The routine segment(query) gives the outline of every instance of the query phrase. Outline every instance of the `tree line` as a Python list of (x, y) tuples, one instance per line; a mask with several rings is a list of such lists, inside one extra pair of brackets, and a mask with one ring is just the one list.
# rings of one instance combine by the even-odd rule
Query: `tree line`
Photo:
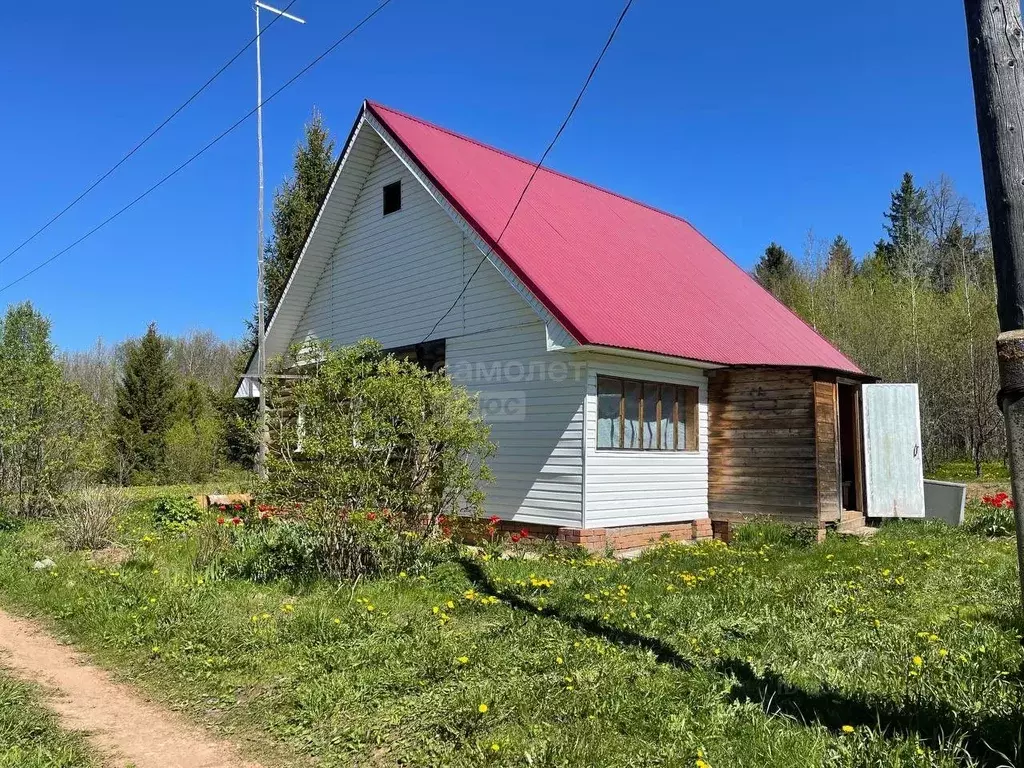
[(795, 257), (775, 242), (769, 244), (752, 272), (758, 281), (866, 371), (884, 381), (919, 383), (920, 399), (925, 462), (931, 467), (949, 460), (969, 458), (980, 475), (982, 461), (1003, 459), (1006, 449), (1001, 416), (996, 403), (999, 382), (994, 340), (998, 332), (992, 252), (984, 217), (945, 176), (920, 187), (908, 171), (894, 191), (882, 219), (882, 235), (869, 254), (858, 260), (842, 234), (824, 241), (809, 232), (801, 256)]
[[(255, 347), (255, 314), (246, 324), (242, 341), (224, 341), (208, 330), (173, 337), (161, 334), (155, 324), (140, 335), (113, 345), (100, 341), (85, 351), (59, 352), (51, 341), (50, 322), (28, 303), (10, 306), (0, 321), (0, 514), (39, 514), (75, 488), (100, 481), (118, 485), (199, 482), (230, 468), (251, 469), (255, 447), (253, 439), (253, 403), (232, 397)], [(275, 306), (328, 186), (335, 162), (334, 141), (315, 109), (295, 152), (292, 172), (276, 190), (271, 216), (272, 234), (266, 245), (267, 301)]]

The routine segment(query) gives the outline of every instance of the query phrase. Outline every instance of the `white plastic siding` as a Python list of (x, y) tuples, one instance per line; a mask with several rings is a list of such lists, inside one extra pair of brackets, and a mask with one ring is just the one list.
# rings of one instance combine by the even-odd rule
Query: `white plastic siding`
[[(325, 268), (292, 342), (300, 342), (311, 336), (345, 344), (372, 335), (386, 347), (419, 343), (456, 299), (464, 283), (483, 257), (393, 154), (382, 146), (331, 258)], [(435, 339), (534, 321), (537, 317), (494, 268), (480, 269), (465, 295), (432, 335)], [(400, 179), (402, 183), (402, 210), (382, 216), (382, 186)]]
[[(706, 517), (708, 512), (708, 425), (707, 380), (701, 370), (680, 366), (593, 356), (587, 362), (585, 527), (592, 528), (683, 521)], [(597, 378), (599, 374), (666, 383), (699, 386), (699, 452), (597, 450)]]
[(462, 336), (447, 342), (448, 368), (454, 379), (468, 389), (480, 393), (481, 409), (491, 425), (491, 438), (498, 450), (489, 462), (497, 481), (487, 489), (487, 513), (526, 522), (573, 527), (581, 527), (582, 492), (583, 374), (574, 375), (569, 354), (545, 351), (545, 325), (538, 320), (529, 324)]
[[(548, 375), (551, 363), (569, 361), (566, 353), (546, 351), (545, 324), (493, 266), (485, 263), (475, 275), (467, 291), (430, 338), (445, 338), (448, 369), (469, 390), (483, 392), (484, 412), (491, 406), (504, 410), (492, 423), (492, 439), (499, 449), (490, 462), (496, 481), (487, 487), (487, 513), (518, 521), (579, 527), (582, 519), (582, 432), (583, 376), (573, 377), (571, 366), (556, 366), (554, 380)], [(484, 256), (388, 148), (381, 146), (333, 253), (325, 267), (292, 341), (298, 343), (310, 338), (329, 339), (338, 345), (373, 336), (388, 348), (421, 342), (436, 322), (450, 307)], [(397, 180), (402, 182), (402, 210), (382, 216), (382, 186)]]

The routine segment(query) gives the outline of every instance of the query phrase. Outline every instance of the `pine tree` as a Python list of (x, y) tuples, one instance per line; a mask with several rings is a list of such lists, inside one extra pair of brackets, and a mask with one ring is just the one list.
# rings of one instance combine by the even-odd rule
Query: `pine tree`
[(293, 165), (293, 174), (276, 190), (271, 218), (273, 233), (266, 246), (265, 259), (265, 273), (268, 307), (273, 308), (283, 292), (289, 273), (300, 252), (320, 204), (327, 191), (334, 167), (334, 141), (324, 124), (322, 114), (314, 108), (311, 120), (306, 124), (304, 138), (296, 150)]
[(174, 376), (169, 360), (167, 342), (158, 335), (156, 324), (151, 324), (142, 339), (127, 345), (123, 377), (116, 390), (116, 413), (113, 428), (113, 444), (116, 462), (115, 468), (120, 480), (125, 481), (138, 472), (154, 473), (161, 470), (164, 458), (166, 434), (176, 402)]
[(754, 270), (754, 274), (759, 283), (775, 295), (796, 276), (796, 265), (792, 256), (781, 246), (772, 241), (766, 249)]
[(898, 189), (891, 193), (890, 209), (883, 214), (888, 222), (884, 228), (890, 239), (883, 247), (883, 252), (890, 267), (895, 266), (901, 255), (908, 253), (919, 247), (926, 238), (925, 231), (928, 221), (927, 193), (925, 189), (916, 187), (911, 172), (905, 172)]
[(853, 276), (856, 270), (856, 264), (851, 246), (842, 235), (837, 235), (830, 245), (826, 265), (826, 272), (841, 278), (849, 278)]

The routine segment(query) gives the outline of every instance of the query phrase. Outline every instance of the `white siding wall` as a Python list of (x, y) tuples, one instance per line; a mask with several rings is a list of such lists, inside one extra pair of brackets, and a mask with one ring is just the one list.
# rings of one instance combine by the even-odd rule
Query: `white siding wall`
[[(297, 330), (294, 342), (313, 336), (344, 344), (372, 335), (388, 347), (420, 342), (455, 299), (482, 256), (390, 150), (382, 146), (331, 258), (325, 268)], [(434, 339), (536, 321), (537, 316), (494, 268), (481, 268), (465, 295), (433, 334)], [(382, 213), (382, 186), (398, 180), (402, 182), (402, 209), (385, 217)]]
[(582, 494), (583, 374), (574, 377), (569, 354), (545, 351), (545, 326), (539, 320), (523, 326), (473, 334), (449, 340), (446, 351), (451, 375), (469, 390), (480, 392), (482, 413), (491, 415), (491, 437), (497, 446), (497, 454), (489, 461), (497, 481), (487, 492), (488, 513), (527, 522), (573, 527), (581, 527)]
[[(595, 528), (690, 520), (708, 516), (708, 426), (707, 381), (701, 369), (592, 355), (587, 362), (585, 526)], [(699, 452), (597, 451), (597, 374), (660, 382), (699, 386)]]
[[(538, 316), (489, 263), (476, 274), (460, 301), (431, 336), (445, 339), (448, 368), (467, 389), (484, 393), (484, 407), (506, 405), (520, 412), (492, 422), (492, 438), (499, 448), (491, 463), (497, 481), (487, 488), (487, 513), (526, 522), (580, 526), (582, 503), (582, 407), (585, 382), (556, 368), (555, 380), (547, 375), (551, 363), (568, 360), (565, 353), (546, 351), (545, 327)], [(388, 148), (382, 146), (293, 338), (293, 343), (316, 337), (344, 345), (366, 337), (376, 338), (387, 348), (419, 343), (450, 307), (483, 255)], [(381, 187), (398, 179), (402, 182), (402, 210), (383, 217)], [(532, 364), (535, 375), (525, 381)]]

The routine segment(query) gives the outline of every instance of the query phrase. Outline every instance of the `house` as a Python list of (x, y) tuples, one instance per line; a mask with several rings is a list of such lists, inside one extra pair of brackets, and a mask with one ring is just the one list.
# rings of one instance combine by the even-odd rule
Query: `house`
[[(878, 384), (776, 299), (683, 219), (546, 168), (539, 170), (523, 196), (535, 164), (385, 106), (365, 102), (345, 143), (332, 182), (268, 327), (266, 346), (270, 359), (315, 338), (345, 345), (369, 336), (428, 365), (439, 364), (478, 397), (498, 450), (491, 463), (496, 480), (487, 490), (487, 511), (514, 526), (596, 548), (637, 546), (657, 537), (700, 538), (756, 513), (822, 529), (830, 523), (862, 523), (864, 511), (887, 515), (917, 515), (920, 462), (916, 388)], [(899, 439), (871, 437), (871, 423), (888, 432), (905, 422)], [(247, 377), (238, 396), (255, 396), (257, 382)]]

